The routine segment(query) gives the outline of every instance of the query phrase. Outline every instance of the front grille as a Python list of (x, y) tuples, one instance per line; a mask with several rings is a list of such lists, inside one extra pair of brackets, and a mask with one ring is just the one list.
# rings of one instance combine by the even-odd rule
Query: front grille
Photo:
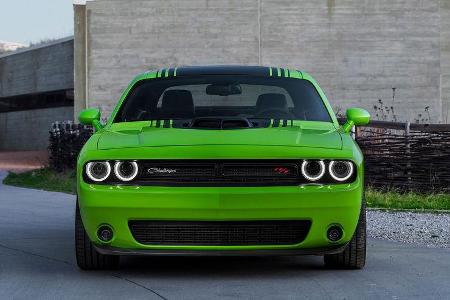
[(254, 177), (259, 178), (280, 178), (295, 179), (298, 175), (298, 169), (296, 165), (283, 163), (277, 164), (269, 164), (255, 164), (251, 165), (247, 164), (239, 165), (241, 164), (224, 164), (222, 170), (222, 175), (225, 177), (241, 177), (250, 178)]
[(287, 221), (226, 221), (198, 222), (162, 221), (129, 221), (129, 227), (131, 232), (136, 241), (142, 244), (151, 245), (198, 245), (221, 246), (265, 245), (288, 245), (297, 244), (303, 241), (308, 233), (311, 226), (311, 221), (307, 220), (292, 220)]
[(295, 185), (300, 183), (303, 178), (299, 174), (299, 161), (285, 161), (263, 160), (256, 161), (248, 160), (224, 160), (220, 161), (216, 160), (196, 160), (174, 161), (167, 160), (165, 161), (143, 161), (141, 167), (141, 173), (138, 179), (140, 184), (155, 185), (177, 185), (181, 184), (188, 185), (197, 185), (201, 184), (212, 185), (282, 185)]

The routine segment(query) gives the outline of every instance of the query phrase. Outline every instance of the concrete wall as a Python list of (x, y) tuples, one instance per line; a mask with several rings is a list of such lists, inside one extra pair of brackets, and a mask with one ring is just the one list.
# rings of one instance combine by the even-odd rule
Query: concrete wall
[(39, 47), (22, 51), (21, 49), (15, 53), (0, 56), (0, 97), (19, 95), (66, 89), (72, 89), (74, 84), (73, 59), (73, 47), (74, 41), (72, 37), (67, 39), (56, 41), (47, 46)]
[[(442, 97), (450, 85), (448, 59), (449, 39), (447, 21), (449, 0), (324, 0), (318, 1), (296, 0), (152, 0), (96, 0), (87, 2), (85, 14), (87, 27), (85, 31), (86, 35), (87, 95), (89, 107), (100, 107), (107, 115), (117, 102), (122, 91), (136, 74), (151, 69), (179, 65), (220, 64), (258, 64), (297, 68), (311, 73), (323, 87), (334, 107), (343, 110), (351, 106), (361, 106), (375, 113), (374, 105), (381, 99), (388, 106), (394, 105), (399, 120), (415, 120), (419, 114), (428, 117), (425, 107), (429, 107), (431, 122), (441, 121), (445, 115), (442, 98), (448, 110), (448, 98)], [(391, 101), (394, 87), (396, 92), (395, 103)], [(85, 99), (76, 98), (76, 103), (84, 103)]]
[(108, 114), (117, 102), (122, 91), (133, 77), (146, 70), (165, 66), (197, 64), (225, 64), (229, 63), (258, 64), (259, 35), (258, 18), (258, 1), (250, 0), (219, 0), (215, 1), (195, 0), (185, 1), (159, 0), (155, 1), (93, 1), (87, 3), (89, 23), (88, 32), (88, 84), (89, 106), (100, 107)]
[[(77, 41), (74, 45), (74, 97), (79, 101), (74, 101), (74, 108), (75, 112), (79, 112), (86, 107), (87, 92), (86, 89), (86, 70), (87, 65), (86, 60), (86, 21), (87, 23), (85, 5), (74, 5), (74, 22), (75, 34), (74, 39)], [(77, 119), (76, 115), (73, 119)]]
[[(0, 97), (7, 97), (19, 95), (24, 95), (61, 90), (72, 90), (74, 85), (73, 54), (74, 38), (66, 38), (43, 45), (0, 56)], [(38, 109), (23, 111), (0, 113), (0, 151), (23, 150), (42, 150), (48, 148), (48, 131), (53, 121), (73, 120), (73, 107), (59, 107), (55, 108)]]
[(443, 104), (443, 123), (450, 123), (450, 0), (441, 0), (440, 2), (441, 8), (440, 6), (441, 34), (440, 47), (441, 51), (441, 96)]
[[(393, 105), (400, 119), (414, 120), (419, 113), (425, 114), (424, 109), (429, 105), (432, 121), (438, 121), (441, 117), (439, 40), (439, 0), (365, 0), (343, 1), (339, 0), (319, 1), (305, 1), (273, 0), (263, 1), (262, 20), (262, 49), (263, 63), (270, 64), (296, 66), (311, 73), (325, 90), (334, 107), (343, 109), (353, 106), (361, 106), (375, 113), (373, 107), (380, 98), (389, 107)], [(396, 88), (395, 104), (392, 103), (392, 88)], [(279, 22), (280, 16), (283, 21)]]
[(39, 109), (34, 110), (0, 113), (0, 148), (2, 151), (25, 150), (42, 150), (47, 149), (48, 145), (49, 131), (51, 124), (57, 120), (71, 120), (73, 117), (73, 107), (61, 107), (57, 108)]

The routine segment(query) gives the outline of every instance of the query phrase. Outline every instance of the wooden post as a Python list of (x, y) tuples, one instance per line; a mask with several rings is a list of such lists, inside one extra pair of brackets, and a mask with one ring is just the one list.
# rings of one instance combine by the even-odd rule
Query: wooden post
[(406, 163), (407, 168), (408, 184), (408, 190), (412, 191), (411, 190), (412, 181), (411, 174), (411, 160), (410, 141), (410, 122), (408, 121), (405, 125), (406, 146), (406, 153), (407, 165)]

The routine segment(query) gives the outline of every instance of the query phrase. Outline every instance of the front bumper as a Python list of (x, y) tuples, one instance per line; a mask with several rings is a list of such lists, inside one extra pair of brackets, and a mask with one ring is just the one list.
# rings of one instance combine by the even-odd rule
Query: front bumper
[[(274, 187), (168, 187), (146, 186), (110, 186), (79, 183), (78, 196), (82, 220), (88, 235), (100, 252), (120, 254), (159, 254), (170, 255), (174, 253), (188, 255), (195, 252), (204, 255), (224, 255), (224, 251), (232, 254), (244, 254), (273, 253), (277, 255), (286, 255), (282, 253), (313, 254), (339, 249), (351, 239), (356, 228), (359, 217), (362, 197), (362, 183), (358, 178), (354, 183), (348, 184), (319, 186), (315, 185)], [(300, 244), (290, 245), (211, 246), (165, 245), (146, 245), (138, 243), (133, 237), (128, 225), (129, 220), (203, 221), (244, 221), (267, 220), (310, 220), (312, 225), (305, 239)], [(106, 245), (97, 238), (96, 233), (99, 227), (105, 224), (110, 225), (114, 232), (114, 239)], [(344, 233), (343, 238), (335, 244), (326, 238), (326, 229), (335, 224), (342, 226)]]
[(95, 249), (100, 253), (104, 255), (114, 255), (137, 256), (286, 256), (309, 255), (317, 255), (334, 254), (342, 252), (348, 244), (341, 244), (339, 245), (333, 245), (325, 248), (299, 249), (286, 249), (242, 250), (191, 250), (169, 249), (128, 249), (116, 248), (105, 245), (94, 245)]

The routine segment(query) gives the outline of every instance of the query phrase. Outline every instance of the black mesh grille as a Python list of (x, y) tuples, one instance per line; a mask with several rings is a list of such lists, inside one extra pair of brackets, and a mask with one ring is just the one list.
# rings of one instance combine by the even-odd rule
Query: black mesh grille
[(146, 163), (143, 172), (143, 177), (148, 179), (169, 178), (187, 178), (206, 177), (208, 178), (216, 176), (216, 170), (214, 164), (207, 164), (203, 165), (191, 164), (193, 165), (185, 164), (150, 164)]
[(293, 185), (298, 184), (300, 179), (299, 168), (297, 163), (282, 161), (257, 161), (202, 161), (188, 160), (183, 162), (165, 161), (146, 161), (142, 163), (141, 173), (138, 180), (145, 184), (193, 184), (193, 185), (205, 183), (210, 184), (242, 184)]
[(230, 177), (253, 177), (292, 178), (296, 178), (298, 175), (297, 165), (278, 164), (268, 165), (269, 164), (253, 165), (240, 165), (224, 164), (222, 170), (223, 176)]
[(142, 244), (153, 245), (215, 245), (219, 246), (258, 245), (288, 245), (297, 244), (303, 241), (308, 233), (312, 222), (305, 220), (296, 220), (294, 221), (233, 221), (221, 222), (223, 221), (209, 222), (145, 221), (130, 221), (129, 226), (135, 240)]

